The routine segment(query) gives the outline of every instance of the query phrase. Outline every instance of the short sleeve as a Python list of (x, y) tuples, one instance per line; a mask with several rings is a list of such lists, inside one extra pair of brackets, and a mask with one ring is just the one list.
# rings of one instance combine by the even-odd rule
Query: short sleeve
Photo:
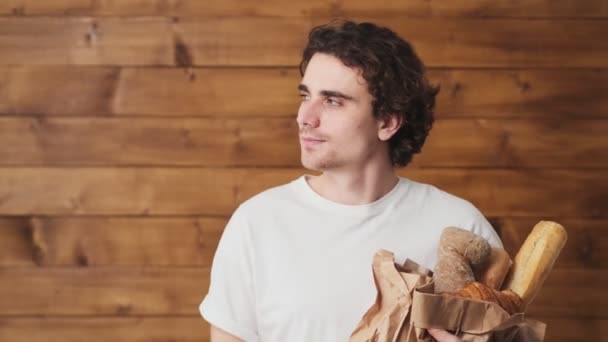
[(240, 206), (233, 214), (224, 230), (213, 259), (211, 270), (209, 289), (207, 294), (202, 301), (199, 307), (199, 311), (203, 318), (213, 325), (247, 342), (254, 341), (259, 341), (255, 311), (253, 256), (250, 231), (248, 223), (243, 214), (243, 210)]
[(491, 246), (504, 248), (502, 242), (499, 236), (495, 230), (479, 209), (473, 206), (473, 214), (472, 231), (486, 239), (490, 244)]

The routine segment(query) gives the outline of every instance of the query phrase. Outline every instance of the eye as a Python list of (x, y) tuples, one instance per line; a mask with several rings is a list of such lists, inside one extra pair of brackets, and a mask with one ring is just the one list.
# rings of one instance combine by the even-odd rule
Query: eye
[(300, 93), (299, 95), (302, 101), (307, 100), (310, 98), (309, 94), (304, 93)]
[(341, 106), (342, 104), (342, 102), (335, 98), (331, 98), (331, 97), (326, 99), (326, 103), (327, 103), (331, 106)]

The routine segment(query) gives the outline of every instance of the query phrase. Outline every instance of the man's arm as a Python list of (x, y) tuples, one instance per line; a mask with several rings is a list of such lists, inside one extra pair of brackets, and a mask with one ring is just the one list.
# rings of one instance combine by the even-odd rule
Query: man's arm
[(257, 319), (255, 309), (255, 295), (253, 286), (254, 278), (252, 257), (253, 249), (247, 212), (240, 206), (233, 214), (225, 228), (215, 253), (212, 264), (208, 292), (199, 306), (200, 315), (210, 324), (210, 342), (251, 342), (259, 340), (257, 329)]
[(211, 325), (210, 336), (210, 341), (213, 342), (244, 342), (244, 341), (233, 335), (232, 335), (225, 331), (213, 325)]

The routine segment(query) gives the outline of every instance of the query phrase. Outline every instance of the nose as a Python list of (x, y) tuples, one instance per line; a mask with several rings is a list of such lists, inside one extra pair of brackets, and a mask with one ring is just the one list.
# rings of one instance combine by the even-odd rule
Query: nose
[(319, 105), (315, 103), (312, 99), (305, 101), (301, 102), (298, 112), (297, 120), (296, 120), (300, 128), (307, 126), (315, 128), (320, 125), (320, 111)]

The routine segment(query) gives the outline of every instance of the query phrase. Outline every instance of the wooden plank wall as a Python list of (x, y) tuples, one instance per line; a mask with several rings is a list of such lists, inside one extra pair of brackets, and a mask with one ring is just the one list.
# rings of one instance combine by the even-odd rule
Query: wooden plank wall
[(608, 341), (608, 210), (608, 38), (608, 3), (604, 0), (572, 1), (568, 0), (350, 1), (291, 1), (106, 0), (3, 0), (0, 9), (0, 341), (208, 341), (208, 327), (198, 315), (197, 306), (207, 289), (210, 261), (228, 216), (240, 202), (264, 188), (286, 182), (301, 174), (295, 128), (299, 56), (309, 28), (338, 16), (387, 24), (412, 42), (428, 65), (432, 81), (442, 84), (438, 107), (438, 121), (423, 152), (401, 175), (436, 185), (474, 202), (492, 222), (513, 254), (535, 223), (544, 218), (560, 221), (569, 231), (570, 239), (544, 289), (531, 308), (530, 316), (548, 322), (548, 341)]

